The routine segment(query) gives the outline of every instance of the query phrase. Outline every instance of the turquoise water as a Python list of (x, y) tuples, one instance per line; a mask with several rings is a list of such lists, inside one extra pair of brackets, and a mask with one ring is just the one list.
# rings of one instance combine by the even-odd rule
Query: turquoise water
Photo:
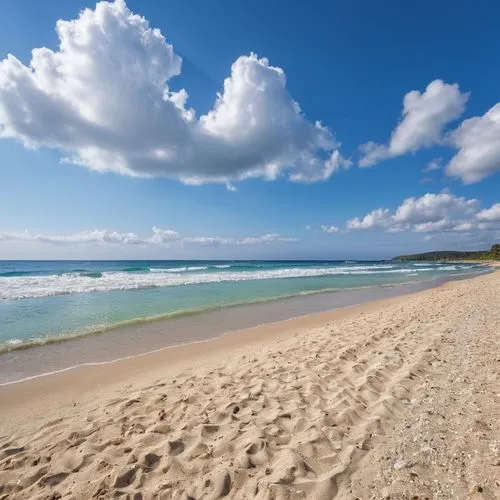
[(232, 305), (266, 301), (274, 299), (305, 294), (363, 287), (396, 285), (480, 272), (484, 270), (484, 266), (473, 264), (334, 261), (330, 262), (274, 261), (270, 262), (260, 261), (87, 261), (1, 261), (0, 266), (0, 352), (30, 345), (102, 331), (133, 322), (146, 321), (157, 318), (196, 313)]

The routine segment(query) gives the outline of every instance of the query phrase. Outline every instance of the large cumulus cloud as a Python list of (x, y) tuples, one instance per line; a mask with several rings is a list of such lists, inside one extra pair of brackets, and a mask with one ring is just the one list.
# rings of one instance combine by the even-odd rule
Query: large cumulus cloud
[(271, 66), (268, 60), (252, 54), (239, 57), (232, 66), (230, 76), (225, 80), (222, 92), (216, 96), (214, 106), (207, 114), (197, 117), (195, 111), (188, 106), (188, 93), (184, 90), (172, 91), (168, 82), (181, 72), (181, 59), (158, 29), (151, 28), (147, 20), (131, 12), (123, 0), (98, 3), (94, 10), (86, 9), (74, 20), (57, 22), (56, 28), (60, 43), (57, 51), (46, 48), (33, 49), (30, 65), (25, 65), (11, 54), (0, 63), (0, 137), (15, 138), (30, 148), (43, 146), (64, 151), (65, 160), (94, 170), (141, 176), (162, 176), (196, 184), (208, 182), (227, 183), (253, 177), (272, 179), (284, 174), (294, 181), (310, 182), (327, 179), (335, 170), (350, 165), (340, 154), (333, 134), (318, 122), (309, 122), (286, 88), (286, 77), (282, 69)]

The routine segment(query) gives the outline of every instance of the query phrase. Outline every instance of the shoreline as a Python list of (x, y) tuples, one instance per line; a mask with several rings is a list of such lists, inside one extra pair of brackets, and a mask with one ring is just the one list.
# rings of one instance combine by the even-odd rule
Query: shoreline
[(495, 498), (500, 484), (500, 429), (500, 355), (498, 348), (500, 321), (500, 272), (494, 272), (416, 292), (261, 326), (104, 365), (80, 367), (73, 370), (0, 387), (0, 493), (16, 499), (70, 497), (79, 498), (220, 498), (251, 499), (358, 498)]
[(370, 285), (347, 288), (329, 288), (302, 292), (294, 294), (265, 298), (247, 302), (240, 302), (219, 306), (208, 307), (203, 309), (182, 310), (126, 320), (96, 328), (95, 330), (86, 330), (72, 334), (51, 337), (23, 342), (5, 343), (0, 345), (0, 356), (14, 351), (34, 348), (52, 344), (82, 340), (88, 337), (102, 335), (112, 331), (136, 327), (145, 324), (158, 324), (183, 317), (200, 315), (243, 307), (251, 307), (306, 297), (335, 293), (339, 293), (370, 289), (390, 289), (423, 284), (429, 284), (429, 287), (440, 285), (432, 285), (433, 282), (442, 280), (451, 281), (455, 279), (469, 278), (483, 273), (478, 272), (467, 275), (460, 275), (456, 278), (452, 275), (448, 278), (437, 277), (417, 282), (409, 282), (394, 284)]
[[(126, 285), (123, 290), (116, 290), (117, 282), (108, 290), (105, 285), (101, 290), (100, 280), (89, 279), (80, 285), (78, 294), (61, 284), (58, 292), (51, 283), (38, 295), (40, 283), (10, 281), (10, 277), (1, 280), (0, 321), (9, 326), (0, 333), (0, 353), (7, 352), (104, 333), (117, 329), (155, 321), (193, 315), (243, 305), (279, 301), (289, 298), (377, 286), (396, 286), (407, 283), (426, 282), (439, 277), (439, 267), (426, 269), (405, 265), (367, 262), (366, 265), (328, 267), (318, 275), (319, 269), (299, 268), (299, 274), (292, 269), (285, 269), (284, 277), (293, 271), (291, 279), (267, 281), (261, 277), (246, 284), (248, 276), (238, 279), (238, 266), (229, 277), (224, 277), (227, 270), (221, 271), (221, 282), (215, 285), (203, 280), (189, 286), (146, 286), (134, 282), (137, 276), (149, 275), (185, 280), (188, 285), (191, 278), (181, 278), (184, 274), (178, 274), (176, 268), (168, 268), (165, 273), (132, 273), (125, 281)], [(448, 274), (474, 272), (486, 266), (480, 264), (458, 264), (442, 268), (444, 276)], [(56, 281), (67, 273), (67, 265), (62, 265)], [(108, 272), (96, 264), (97, 269), (110, 276), (118, 271), (112, 270)], [(24, 281), (34, 278), (26, 271), (22, 271)], [(264, 273), (284, 271), (279, 267), (275, 269), (265, 269)], [(205, 266), (208, 270), (223, 266)], [(302, 278), (295, 280), (302, 272), (306, 273)], [(338, 274), (338, 278), (328, 278), (331, 272), (332, 276)], [(201, 269), (203, 266), (182, 269)], [(133, 270), (137, 268), (130, 267), (123, 270)], [(77, 314), (67, 313), (75, 309)], [(188, 277), (198, 274), (186, 273)], [(379, 271), (373, 272), (372, 265)], [(56, 278), (52, 274), (47, 278)], [(119, 280), (125, 279), (121, 274)], [(381, 268), (397, 268), (389, 270)]]
[[(376, 301), (431, 289), (453, 281), (469, 279), (489, 273), (491, 269), (487, 268), (480, 272), (463, 275), (455, 275), (393, 285), (377, 285), (330, 291), (321, 291), (261, 301), (214, 308), (194, 314), (183, 314), (150, 320), (137, 320), (113, 326), (106, 330), (25, 346), (19, 346), (0, 353), (0, 387), (33, 379), (70, 371), (80, 367), (93, 366), (116, 362), (150, 354), (166, 349), (210, 341), (232, 333), (309, 316)], [(26, 371), (9, 380), (9, 370), (18, 370), (21, 365)], [(196, 332), (200, 321), (204, 322), (206, 333), (200, 338)], [(176, 331), (172, 338), (164, 338), (164, 332)], [(43, 372), (36, 368), (41, 365), (53, 368)], [(75, 357), (74, 352), (78, 353), (74, 362), (65, 361)]]
[[(90, 387), (77, 381), (82, 374), (110, 382), (110, 376), (115, 366), (128, 373), (126, 377), (131, 378), (130, 372), (142, 371), (145, 365), (156, 366), (151, 371), (158, 369), (157, 363), (173, 362), (177, 364), (189, 361), (191, 357), (203, 359), (208, 351), (211, 357), (218, 357), (222, 350), (237, 347), (245, 347), (254, 343), (288, 335), (292, 331), (317, 327), (325, 323), (364, 313), (407, 300), (407, 298), (452, 285), (457, 282), (473, 280), (492, 273), (500, 273), (500, 269), (493, 270), (469, 276), (460, 276), (430, 280), (426, 282), (414, 283), (386, 287), (397, 292), (389, 297), (370, 299), (363, 302), (345, 305), (316, 312), (301, 314), (283, 319), (261, 323), (244, 328), (228, 330), (213, 337), (162, 346), (147, 352), (136, 353), (110, 360), (85, 362), (60, 369), (30, 376), (23, 379), (9, 381), (0, 383), (0, 399), (14, 401), (13, 395), (16, 387), (28, 385), (28, 394), (24, 395), (29, 400), (52, 390), (50, 388), (53, 381), (62, 382), (66, 376), (71, 378), (79, 389), (87, 391)], [(404, 288), (426, 284), (424, 288), (410, 291)], [(84, 341), (86, 337), (67, 340)], [(116, 381), (120, 384), (123, 380), (121, 374)], [(200, 353), (200, 347), (207, 347), (204, 353)], [(43, 346), (35, 346), (29, 350), (34, 350)], [(71, 385), (69, 378), (64, 386)], [(161, 326), (162, 320), (158, 320), (157, 325)], [(10, 353), (1, 353), (0, 358)], [(295, 297), (277, 300), (289, 300)], [(252, 304), (247, 306), (252, 307), (257, 304)], [(247, 307), (238, 305), (233, 307)]]

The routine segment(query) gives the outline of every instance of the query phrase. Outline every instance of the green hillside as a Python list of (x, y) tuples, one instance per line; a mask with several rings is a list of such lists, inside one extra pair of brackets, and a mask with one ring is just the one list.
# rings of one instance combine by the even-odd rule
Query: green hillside
[(393, 258), (393, 260), (402, 261), (430, 261), (453, 260), (500, 260), (500, 244), (494, 244), (490, 250), (462, 252), (460, 251), (438, 251), (415, 254), (397, 256)]

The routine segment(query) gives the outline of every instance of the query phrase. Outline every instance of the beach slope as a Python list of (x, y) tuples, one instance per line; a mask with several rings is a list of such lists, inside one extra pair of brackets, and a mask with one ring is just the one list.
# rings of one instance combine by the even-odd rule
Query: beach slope
[(0, 499), (57, 498), (202, 499), (329, 499), (500, 498), (500, 272), (451, 283), (424, 292), (254, 329), (196, 345), (168, 349), (117, 363), (80, 368), (59, 374), (0, 387)]

